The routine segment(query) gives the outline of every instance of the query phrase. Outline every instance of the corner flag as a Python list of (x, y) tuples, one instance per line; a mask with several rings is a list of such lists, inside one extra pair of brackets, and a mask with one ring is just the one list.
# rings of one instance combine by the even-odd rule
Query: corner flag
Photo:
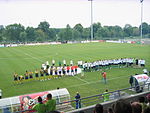
[(143, 1), (144, 0), (140, 0), (141, 4)]

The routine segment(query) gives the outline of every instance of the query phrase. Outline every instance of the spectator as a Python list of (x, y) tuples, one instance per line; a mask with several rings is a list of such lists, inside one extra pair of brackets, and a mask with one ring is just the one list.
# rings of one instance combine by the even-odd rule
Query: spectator
[(148, 75), (148, 73), (147, 69), (143, 69), (143, 73)]
[(131, 86), (132, 89), (133, 85), (133, 76), (131, 74), (129, 81), (129, 82)]
[(133, 102), (131, 105), (132, 109), (132, 113), (142, 113), (142, 105), (138, 102)]
[(145, 97), (139, 97), (139, 102), (142, 106), (142, 111), (144, 111), (144, 110), (147, 106), (145, 102)]
[(75, 96), (76, 102), (76, 109), (77, 109), (81, 108), (81, 104), (80, 95), (77, 91), (77, 95)]
[(56, 111), (53, 111), (49, 112), (46, 113), (65, 113), (63, 112)]
[(52, 95), (51, 94), (47, 94), (47, 102), (45, 103), (46, 107), (46, 111), (49, 112), (55, 111), (56, 109), (56, 100), (52, 99)]
[(103, 113), (103, 106), (100, 104), (96, 104), (95, 108), (94, 109), (94, 113)]
[(109, 99), (110, 93), (109, 95), (107, 88), (106, 90), (103, 94), (103, 96), (102, 94), (104, 102), (109, 101)]
[(107, 111), (107, 113), (114, 113), (112, 109), (113, 108), (108, 108)]
[(86, 113), (84, 111), (80, 111), (79, 113)]
[(32, 109), (37, 111), (37, 113), (45, 113), (46, 112), (46, 108), (45, 104), (42, 103), (42, 99), (39, 95), (38, 100), (38, 104), (34, 105), (32, 108)]
[(150, 95), (149, 93), (146, 97), (148, 102), (147, 105), (150, 109)]
[(2, 90), (0, 88), (0, 100), (2, 97)]
[(132, 109), (130, 103), (128, 103), (123, 99), (121, 99), (117, 101), (112, 105), (112, 108), (114, 112), (115, 113), (132, 113)]
[(33, 99), (29, 96), (23, 96), (22, 99), (21, 98), (23, 105), (22, 103), (22, 108), (25, 110), (31, 109), (31, 106), (29, 104), (30, 99)]
[(150, 113), (150, 107), (146, 107), (148, 108), (144, 109), (143, 113)]

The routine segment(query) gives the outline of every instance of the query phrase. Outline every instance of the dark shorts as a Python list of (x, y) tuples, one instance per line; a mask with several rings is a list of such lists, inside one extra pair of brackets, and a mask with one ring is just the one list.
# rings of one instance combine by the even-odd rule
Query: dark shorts
[(18, 80), (16, 76), (14, 79), (14, 81), (17, 81)]
[(33, 78), (32, 74), (31, 76), (30, 74), (30, 78)]
[(41, 74), (41, 77), (45, 76), (43, 75), (45, 74)]
[(35, 77), (38, 77), (38, 74), (35, 74)]
[(144, 63), (143, 65), (142, 63), (141, 66), (145, 67)]
[(59, 71), (59, 76), (61, 73), (61, 71)]
[(64, 70), (63, 72), (64, 76), (66, 72)]
[(49, 66), (49, 65), (47, 65), (46, 67), (48, 70)]
[(28, 78), (29, 77), (25, 77), (26, 81)]
[(57, 71), (55, 71), (55, 75), (57, 75)]
[(54, 72), (50, 71), (50, 75), (54, 74), (52, 73)]
[[(77, 68), (76, 67), (75, 72), (77, 72)], [(89, 68), (90, 70), (90, 67)]]
[(67, 73), (69, 73), (69, 70), (67, 70)]

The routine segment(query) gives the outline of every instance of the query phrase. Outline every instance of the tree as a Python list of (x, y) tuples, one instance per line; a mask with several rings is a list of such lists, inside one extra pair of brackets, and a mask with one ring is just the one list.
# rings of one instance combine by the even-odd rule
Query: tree
[(72, 40), (80, 40), (81, 39), (81, 35), (80, 32), (75, 29), (73, 29), (72, 32)]
[(115, 25), (117, 26), (113, 26), (114, 32), (114, 37), (116, 38), (123, 37), (123, 29), (119, 26)]
[(22, 42), (27, 42), (27, 34), (24, 30), (24, 32), (20, 32), (21, 43)]
[(48, 34), (48, 39), (51, 41), (55, 41), (56, 39), (56, 33), (55, 29), (51, 28), (50, 27)]
[(73, 29), (75, 29), (75, 32), (76, 30), (79, 34), (80, 38), (82, 38), (83, 28), (83, 26), (79, 23), (80, 24), (76, 24)]
[(27, 27), (25, 31), (26, 31), (27, 35), (26, 37), (26, 41), (29, 42), (35, 41), (36, 37), (35, 34), (36, 36), (35, 29), (32, 27)]
[(149, 27), (149, 31), (148, 29), (149, 32), (148, 33), (150, 34), (150, 24)]
[[(144, 36), (146, 34), (149, 33), (149, 25), (145, 22), (143, 23), (142, 24), (142, 32)], [(139, 27), (140, 31), (141, 29), (141, 24)]]
[(46, 37), (45, 38), (47, 41), (49, 38), (50, 32), (49, 28), (50, 26), (48, 22), (44, 21), (45, 22), (40, 22), (39, 26), (38, 24), (38, 29), (40, 29), (44, 32)]
[(83, 39), (87, 39), (86, 40), (90, 39), (90, 28), (84, 28), (83, 31), (82, 35)]
[(71, 40), (72, 38), (72, 30), (69, 24), (67, 24), (65, 31), (65, 40)]
[(132, 36), (133, 30), (131, 25), (130, 24), (126, 24), (123, 30), (124, 30), (124, 36), (127, 37)]
[(103, 32), (103, 28), (102, 27), (98, 29), (95, 35), (95, 38), (98, 39), (102, 39), (103, 35), (102, 36)]
[(40, 42), (44, 42), (46, 38), (46, 36), (44, 32), (40, 29), (38, 29), (35, 31), (36, 41)]
[(72, 30), (69, 24), (68, 23), (65, 29), (61, 29), (59, 33), (58, 32), (58, 36), (61, 42), (62, 40), (62, 42), (65, 41), (72, 40)]
[(136, 27), (131, 28), (133, 29), (133, 36), (139, 36), (140, 32), (139, 33), (139, 29), (140, 28)]
[(59, 33), (58, 34), (59, 39), (61, 42), (65, 40), (65, 29), (61, 29)]
[(108, 26), (104, 26), (101, 30), (102, 36), (103, 38), (107, 38), (111, 36), (111, 34), (110, 34)]
[(97, 22), (99, 23), (94, 23), (93, 26), (93, 37), (96, 37), (96, 35), (98, 31), (99, 28), (100, 30), (101, 26), (102, 28), (101, 23)]
[(0, 25), (0, 42), (4, 41), (3, 40), (4, 30), (5, 30), (3, 25)]
[(44, 21), (45, 22), (40, 22), (39, 26), (38, 24), (38, 29), (41, 29), (43, 32), (48, 33), (49, 29), (50, 26), (48, 22)]
[(5, 35), (7, 38), (7, 40), (15, 42), (21, 41), (20, 34), (20, 33), (24, 31), (24, 26), (23, 26), (20, 24), (14, 24), (6, 26)]

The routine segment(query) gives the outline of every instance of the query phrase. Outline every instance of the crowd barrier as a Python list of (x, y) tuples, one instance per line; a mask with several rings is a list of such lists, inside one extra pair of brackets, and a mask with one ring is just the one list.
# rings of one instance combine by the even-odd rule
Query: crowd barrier
[[(116, 100), (122, 98), (126, 99), (126, 100), (131, 102), (132, 101), (137, 101), (140, 96), (145, 96), (150, 93), (150, 83), (148, 84), (144, 84), (145, 87), (139, 92), (138, 93), (135, 91), (135, 87), (126, 88), (110, 92), (108, 92), (110, 95), (110, 100), (106, 102), (103, 102), (103, 98), (102, 96), (103, 94), (94, 95), (94, 96), (85, 97), (80, 99), (81, 101), (81, 108), (79, 109), (75, 109), (76, 105), (76, 100), (67, 101), (65, 102), (57, 103), (57, 107), (56, 107), (58, 111), (64, 112), (67, 113), (79, 113), (80, 111), (84, 111), (86, 113), (92, 113), (96, 104), (99, 103), (100, 103), (104, 106), (104, 110), (105, 112), (103, 113), (106, 113), (106, 109), (112, 105)], [(24, 111), (19, 111), (14, 113), (17, 113), (27, 112), (26, 110)], [(142, 87), (143, 87), (143, 85), (139, 86)], [(30, 111), (29, 109), (28, 111)]]

